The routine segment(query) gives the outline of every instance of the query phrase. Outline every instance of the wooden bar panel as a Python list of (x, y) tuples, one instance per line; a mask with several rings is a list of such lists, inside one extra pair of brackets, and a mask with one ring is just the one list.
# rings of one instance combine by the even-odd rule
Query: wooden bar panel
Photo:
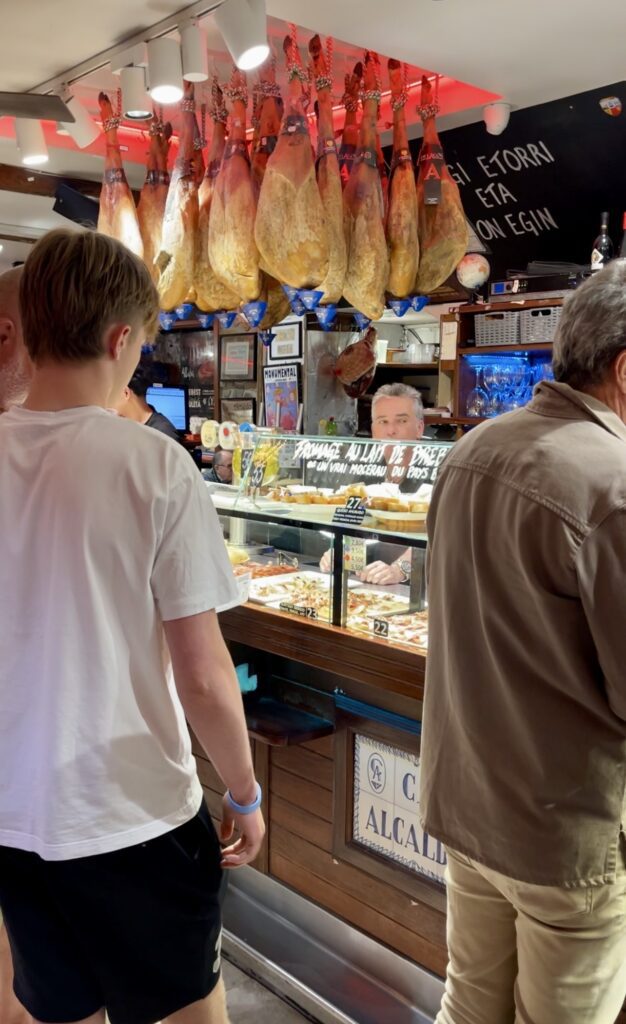
[(321, 850), (297, 835), (292, 834), (276, 823), (273, 827), (272, 842), (272, 851), (298, 865), (306, 872), (323, 879), (329, 884), (360, 901), (372, 909), (389, 917), (399, 925), (438, 946), (445, 947), (445, 916), (423, 904), (418, 904), (404, 893), (377, 879), (333, 858), (331, 854)]
[(333, 763), (330, 759), (322, 757), (315, 752), (296, 746), (284, 748), (274, 748), (271, 752), (271, 763), (278, 768), (315, 783), (325, 789), (333, 790)]
[(302, 744), (302, 748), (310, 750), (324, 757), (332, 759), (334, 755), (335, 736), (331, 735)]
[(318, 817), (328, 822), (333, 822), (333, 801), (331, 792), (318, 786), (314, 783), (300, 778), (271, 765), (270, 776), (270, 785), (272, 797), (279, 796), (291, 804), (305, 808)]
[(408, 930), (317, 876), (303, 872), (302, 868), (275, 851), (270, 849), (270, 870), (272, 875), (306, 897), (393, 949), (442, 977), (445, 973), (447, 954), (444, 948), (437, 946)]
[(290, 833), (299, 836), (313, 845), (330, 854), (332, 850), (332, 824), (310, 813), (307, 809), (293, 804), (273, 794), (271, 802), (271, 829), (278, 825)]

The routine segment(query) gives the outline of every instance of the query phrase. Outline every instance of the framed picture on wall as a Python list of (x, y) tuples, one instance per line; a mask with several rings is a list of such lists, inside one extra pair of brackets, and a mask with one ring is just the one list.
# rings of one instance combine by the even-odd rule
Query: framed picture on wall
[(228, 398), (221, 401), (221, 417), (223, 421), (231, 421), (239, 424), (247, 422), (254, 423), (256, 414), (256, 401), (252, 398), (244, 398), (232, 399)]
[(272, 328), (271, 332), (274, 336), (268, 350), (268, 359), (270, 363), (288, 360), (302, 359), (302, 321), (278, 325)]
[(220, 341), (221, 350), (220, 369), (220, 379), (225, 380), (254, 380), (256, 376), (256, 357), (257, 341), (256, 334), (249, 334), (231, 335), (222, 337)]

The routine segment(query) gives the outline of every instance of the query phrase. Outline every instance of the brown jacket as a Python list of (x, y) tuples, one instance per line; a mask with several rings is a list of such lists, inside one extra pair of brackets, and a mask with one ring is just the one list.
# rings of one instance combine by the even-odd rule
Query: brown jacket
[(531, 883), (564, 886), (599, 884), (614, 881), (626, 783), (626, 425), (602, 403), (563, 384), (544, 383), (528, 406), (475, 429), (454, 448), (438, 476), (429, 517), (429, 636), (421, 766), (423, 823), (427, 831), (453, 848), (512, 878)]

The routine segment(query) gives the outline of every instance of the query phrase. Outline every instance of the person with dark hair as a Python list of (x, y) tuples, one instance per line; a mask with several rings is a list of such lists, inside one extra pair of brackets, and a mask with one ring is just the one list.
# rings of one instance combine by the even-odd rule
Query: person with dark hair
[[(27, 400), (0, 415), (0, 905), (13, 954), (15, 995), (36, 1021), (98, 1024), (228, 1024), (220, 968), (223, 871), (252, 861), (260, 849), (265, 829), (240, 691), (233, 663), (220, 630), (217, 612), (240, 601), (216, 513), (205, 485), (186, 453), (169, 439), (110, 413), (110, 401), (132, 376), (143, 346), (157, 331), (159, 299), (146, 266), (121, 243), (98, 232), (51, 231), (34, 245), (20, 277), (19, 300), (24, 340), (34, 370)], [(187, 721), (225, 784), (219, 839), (202, 793)]]
[(123, 389), (120, 397), (114, 406), (116, 412), (122, 417), (155, 429), (180, 442), (180, 435), (173, 423), (164, 415), (156, 410), (145, 400), (148, 389), (154, 383), (148, 367), (144, 366), (140, 363), (129, 382)]
[(614, 1024), (626, 996), (626, 685), (626, 260), (616, 260), (569, 295), (564, 304), (553, 348), (554, 381), (540, 382), (529, 405), (479, 425), (455, 445), (437, 477), (428, 518), (429, 562), (429, 644), (422, 729), (420, 810), (424, 830), (446, 845), (449, 961), (445, 993), (436, 1024)]

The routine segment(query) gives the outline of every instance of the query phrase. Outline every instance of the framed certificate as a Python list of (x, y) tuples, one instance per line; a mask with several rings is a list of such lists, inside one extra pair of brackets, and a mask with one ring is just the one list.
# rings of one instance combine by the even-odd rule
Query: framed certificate
[(220, 339), (221, 352), (220, 367), (220, 379), (225, 380), (256, 380), (256, 357), (257, 341), (255, 333), (225, 336)]
[(274, 336), (270, 344), (267, 355), (269, 363), (289, 360), (302, 359), (302, 322), (297, 322), (282, 324), (272, 327), (271, 332)]

